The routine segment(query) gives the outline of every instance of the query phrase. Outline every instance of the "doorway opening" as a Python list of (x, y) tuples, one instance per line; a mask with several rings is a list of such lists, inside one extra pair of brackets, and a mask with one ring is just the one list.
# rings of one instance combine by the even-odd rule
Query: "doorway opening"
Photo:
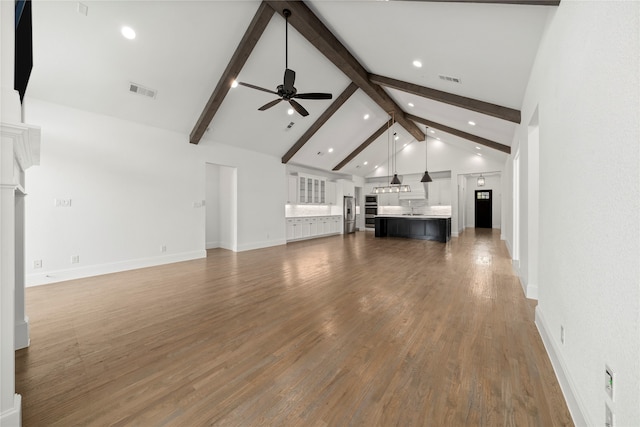
[(475, 228), (492, 228), (492, 190), (475, 190)]
[(215, 164), (205, 163), (205, 170), (205, 219), (206, 249), (220, 248), (237, 251), (237, 168)]

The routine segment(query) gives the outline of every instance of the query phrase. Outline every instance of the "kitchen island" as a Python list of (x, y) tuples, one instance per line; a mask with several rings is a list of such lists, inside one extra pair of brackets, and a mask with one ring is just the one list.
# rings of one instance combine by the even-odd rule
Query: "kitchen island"
[(449, 241), (451, 237), (451, 215), (379, 215), (375, 217), (375, 237), (400, 237), (418, 239), (439, 241), (445, 243)]

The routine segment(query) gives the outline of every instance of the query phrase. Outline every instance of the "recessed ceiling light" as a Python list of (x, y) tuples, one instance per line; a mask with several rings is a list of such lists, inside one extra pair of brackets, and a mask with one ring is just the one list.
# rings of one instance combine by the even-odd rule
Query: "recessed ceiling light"
[(232, 88), (236, 88), (238, 85), (238, 84), (237, 80), (234, 80), (231, 85)]
[(481, 147), (478, 146), (474, 147), (478, 150), (481, 150)]
[(472, 126), (474, 126), (477, 124), (473, 121), (468, 121), (468, 124)]
[(436, 137), (436, 140), (440, 141), (441, 139), (442, 138)]
[(435, 134), (435, 132), (432, 128), (429, 132), (432, 134)]
[(395, 141), (399, 140), (400, 137), (398, 135), (394, 135), (394, 140), (397, 140)]
[(482, 156), (482, 154), (480, 153), (475, 153), (479, 156)]
[(378, 165), (376, 165), (375, 164), (374, 169), (376, 169), (380, 166)]
[(405, 143), (404, 142), (403, 147), (405, 147), (409, 144)]
[(368, 161), (364, 161), (363, 165), (364, 163), (364, 165), (368, 165)]
[(335, 150), (333, 148), (329, 148), (328, 151), (330, 153), (331, 153)]
[(417, 68), (421, 68), (422, 66), (422, 65), (421, 61), (417, 60), (414, 60), (413, 62), (413, 66)]
[(121, 28), (121, 34), (126, 38), (130, 40), (131, 40), (135, 39), (136, 35), (135, 31), (131, 28), (131, 27), (125, 26)]
[(288, 109), (287, 113), (290, 115), (293, 115), (294, 114), (294, 110), (295, 109), (292, 108)]
[(369, 114), (365, 114), (363, 118), (364, 118), (364, 120), (370, 119), (368, 118), (370, 117)]
[(409, 107), (414, 107), (414, 104), (410, 102), (408, 104)]

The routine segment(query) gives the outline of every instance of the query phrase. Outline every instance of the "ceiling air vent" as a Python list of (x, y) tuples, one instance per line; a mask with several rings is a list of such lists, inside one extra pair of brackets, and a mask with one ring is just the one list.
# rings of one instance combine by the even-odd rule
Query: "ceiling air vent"
[(439, 75), (439, 78), (442, 80), (450, 82), (455, 83), (461, 84), (462, 83), (460, 78), (456, 77), (441, 75)]
[(156, 90), (150, 89), (135, 83), (131, 82), (129, 90), (133, 93), (155, 99), (157, 92)]

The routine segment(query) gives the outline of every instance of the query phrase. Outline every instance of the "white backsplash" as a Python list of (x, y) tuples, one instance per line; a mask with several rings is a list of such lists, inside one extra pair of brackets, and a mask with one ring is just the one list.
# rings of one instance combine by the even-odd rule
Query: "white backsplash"
[(342, 215), (342, 206), (328, 205), (299, 205), (285, 204), (285, 217), (294, 217), (317, 216)]

